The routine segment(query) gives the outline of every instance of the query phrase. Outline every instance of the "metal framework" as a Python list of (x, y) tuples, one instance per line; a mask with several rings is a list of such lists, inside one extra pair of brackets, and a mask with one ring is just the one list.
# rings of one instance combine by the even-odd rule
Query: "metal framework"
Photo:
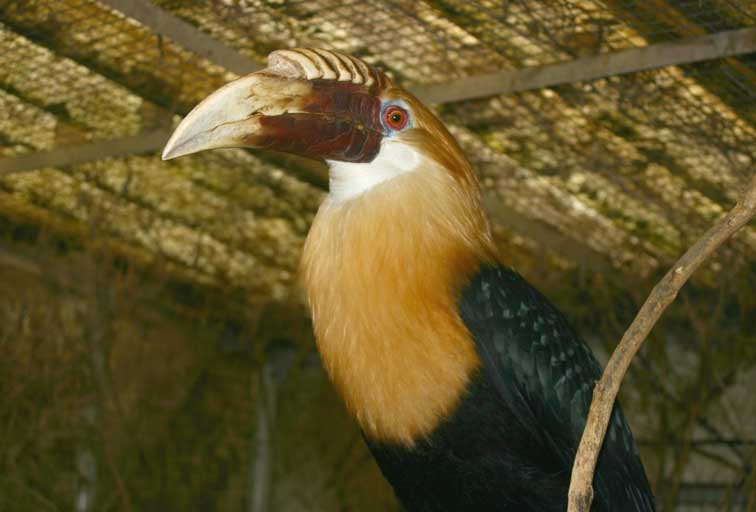
[[(549, 65), (513, 70), (505, 70), (461, 78), (440, 83), (416, 86), (411, 91), (427, 103), (442, 104), (596, 79), (640, 71), (741, 55), (756, 51), (756, 28), (745, 28), (672, 42), (655, 44), (644, 47), (602, 54)], [(262, 65), (239, 53), (175, 16), (145, 0), (101, 0), (107, 5), (212, 62), (241, 75), (260, 69)], [(125, 138), (78, 145), (0, 160), (0, 175), (27, 171), (49, 166), (61, 167), (113, 157), (155, 152), (163, 146), (169, 134), (167, 130), (156, 130)]]
[(746, 28), (672, 42), (655, 44), (644, 47), (580, 58), (567, 62), (538, 67), (515, 70), (507, 70), (462, 78), (447, 82), (418, 87), (412, 92), (425, 101), (431, 103), (445, 103), (534, 89), (603, 78), (611, 76), (746, 54), (756, 51), (756, 28)]
[(170, 130), (164, 129), (159, 129), (120, 139), (102, 141), (59, 148), (48, 151), (35, 152), (9, 159), (0, 159), (0, 175), (24, 172), (47, 167), (66, 167), (109, 158), (138, 154), (143, 154), (158, 151), (164, 144), (170, 134)]

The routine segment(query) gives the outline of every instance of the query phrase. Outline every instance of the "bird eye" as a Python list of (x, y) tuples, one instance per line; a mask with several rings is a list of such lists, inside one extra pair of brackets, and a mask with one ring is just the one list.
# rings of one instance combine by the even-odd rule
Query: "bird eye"
[(401, 107), (394, 105), (387, 108), (384, 114), (385, 123), (391, 130), (401, 130), (407, 125), (409, 118), (408, 112)]

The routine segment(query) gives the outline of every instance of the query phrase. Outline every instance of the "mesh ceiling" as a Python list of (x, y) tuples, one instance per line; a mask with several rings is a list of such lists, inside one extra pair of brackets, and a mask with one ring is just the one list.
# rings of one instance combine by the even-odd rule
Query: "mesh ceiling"
[[(756, 55), (750, 54), (436, 106), (438, 112), (458, 137), (479, 172), (497, 231), (507, 244), (535, 254), (545, 251), (558, 264), (569, 266), (609, 265), (629, 274), (648, 274), (668, 262), (731, 206), (754, 167), (756, 148)], [(301, 2), (229, 0), (213, 2), (160, 0), (153, 5), (259, 64), (272, 49), (295, 46), (319, 46), (354, 54), (392, 74), (403, 85), (433, 84), (493, 71), (538, 67), (593, 55), (755, 26), (756, 8), (750, 1), (459, 1)], [(163, 164), (153, 154), (113, 157), (91, 162), (0, 174), (4, 214), (53, 220), (77, 228), (96, 215), (108, 215), (102, 235), (149, 257), (158, 256), (204, 280), (243, 282), (256, 292), (283, 295), (293, 282), (299, 250), (326, 183), (267, 154), (226, 151)], [(170, 126), (204, 97), (236, 75), (106, 5), (92, 0), (1, 0), (0, 15), (0, 157), (6, 159), (93, 142), (117, 146), (123, 138)], [(744, 255), (756, 248), (754, 229), (743, 232), (736, 243)]]

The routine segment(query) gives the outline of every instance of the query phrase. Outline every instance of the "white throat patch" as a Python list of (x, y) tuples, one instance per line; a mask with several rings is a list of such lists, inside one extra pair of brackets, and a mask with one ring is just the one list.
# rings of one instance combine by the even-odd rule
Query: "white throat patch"
[(328, 160), (329, 172), (329, 196), (333, 202), (344, 202), (352, 199), (382, 183), (405, 173), (411, 172), (419, 168), (423, 159), (423, 155), (413, 147), (398, 140), (384, 139), (378, 154), (372, 162), (366, 163), (357, 163)]

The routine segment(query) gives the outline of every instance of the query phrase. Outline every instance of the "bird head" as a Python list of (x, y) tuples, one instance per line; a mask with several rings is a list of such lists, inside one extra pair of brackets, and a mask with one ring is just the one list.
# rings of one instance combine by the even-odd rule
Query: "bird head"
[(236, 80), (220, 88), (195, 107), (179, 125), (166, 145), (162, 156), (165, 160), (213, 148), (240, 147), (269, 149), (327, 161), (330, 169), (331, 197), (337, 200), (348, 200), (393, 177), (429, 166), (443, 168), (463, 185), (477, 189), (477, 182), (468, 162), (455, 140), (433, 113), (411, 94), (397, 86), (382, 72), (351, 56), (319, 49), (287, 49), (270, 53), (267, 68)]

